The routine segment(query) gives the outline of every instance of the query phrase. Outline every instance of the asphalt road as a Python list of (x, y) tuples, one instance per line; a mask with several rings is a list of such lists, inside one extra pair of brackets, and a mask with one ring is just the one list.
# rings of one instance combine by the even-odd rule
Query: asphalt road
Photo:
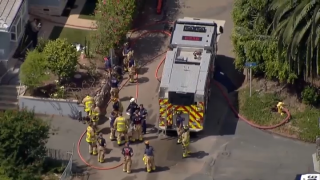
[[(152, 127), (156, 122), (158, 103), (157, 99), (158, 83), (154, 77), (155, 69), (162, 58), (158, 58), (150, 62), (139, 76), (138, 103), (143, 103), (149, 111), (149, 133), (146, 137), (156, 149), (156, 155), (157, 172), (146, 174), (142, 160), (143, 144), (132, 144), (136, 155), (133, 159), (133, 174), (122, 173), (122, 168), (100, 171), (88, 170), (91, 174), (91, 179), (98, 179), (115, 178), (121, 180), (158, 180), (163, 179), (174, 180), (178, 179), (193, 180), (270, 180), (288, 180), (295, 179), (296, 175), (313, 171), (313, 165), (311, 155), (315, 150), (316, 146), (279, 137), (251, 127), (236, 118), (229, 108), (221, 92), (213, 85), (208, 117), (206, 121), (206, 127), (204, 132), (193, 137), (191, 145), (192, 157), (185, 159), (181, 159), (182, 150), (180, 146), (175, 143), (175, 137), (166, 138), (153, 131)], [(239, 87), (244, 77), (234, 70), (232, 48), (230, 39), (231, 31), (233, 26), (230, 13), (232, 8), (233, 0), (220, 1), (216, 0), (181, 0), (177, 6), (176, 0), (169, 0), (166, 20), (172, 20), (176, 18), (185, 16), (217, 19), (226, 21), (224, 32), (220, 39), (218, 51), (219, 55), (216, 63), (220, 70), (232, 83), (234, 87)], [(52, 122), (54, 126), (59, 127), (58, 134), (53, 136), (48, 143), (48, 146), (57, 149), (69, 150), (72, 145), (85, 129), (84, 125), (70, 119), (61, 117), (55, 117)], [(135, 48), (137, 60), (146, 62), (152, 57), (166, 49), (167, 36), (157, 34), (148, 36), (137, 41)], [(85, 141), (82, 141), (80, 149), (85, 159), (96, 166), (107, 167), (118, 165), (121, 161), (120, 148), (114, 143), (108, 143), (109, 152), (107, 156), (107, 162), (101, 165), (97, 164), (96, 157), (89, 156)], [(136, 96), (136, 85), (126, 85), (120, 94), (124, 107), (128, 105), (129, 96)], [(225, 89), (233, 103), (237, 105), (237, 93), (232, 90)], [(148, 23), (162, 19), (161, 16), (152, 15), (143, 20)], [(110, 131), (107, 122), (100, 126), (107, 138)], [(76, 155), (75, 161), (81, 170), (83, 164)], [(156, 11), (151, 8), (145, 10), (145, 14)], [(164, 26), (156, 26), (151, 29), (162, 29)], [(145, 29), (133, 34), (134, 38)]]

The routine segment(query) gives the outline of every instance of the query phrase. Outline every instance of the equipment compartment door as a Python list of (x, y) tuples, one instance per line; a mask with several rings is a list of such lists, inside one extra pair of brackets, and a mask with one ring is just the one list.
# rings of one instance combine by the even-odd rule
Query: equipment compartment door
[(160, 116), (161, 120), (159, 125), (162, 126), (166, 126), (167, 124), (167, 128), (171, 128), (172, 126), (172, 106), (168, 101), (168, 99), (159, 99), (160, 112)]
[(177, 114), (179, 112), (181, 112), (181, 117), (185, 118), (184, 119), (184, 124), (182, 125), (189, 125), (189, 112), (188, 107), (184, 106), (175, 106), (174, 108), (174, 112), (172, 120), (175, 128), (176, 124)]

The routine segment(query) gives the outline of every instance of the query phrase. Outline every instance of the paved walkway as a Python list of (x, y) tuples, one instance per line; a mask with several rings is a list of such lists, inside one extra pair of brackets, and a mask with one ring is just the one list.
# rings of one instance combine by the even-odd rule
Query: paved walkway
[(75, 8), (71, 10), (70, 16), (68, 18), (66, 25), (73, 25), (87, 27), (92, 28), (95, 22), (96, 21), (84, 19), (79, 18), (79, 15), (84, 6), (86, 2), (86, 0), (76, 0), (75, 7)]
[[(38, 18), (39, 18), (46, 23), (51, 23), (55, 25), (68, 27), (72, 28), (83, 29), (92, 29), (95, 21), (91, 20), (83, 19), (79, 18), (79, 15), (82, 9), (85, 4), (86, 0), (76, 0), (74, 7), (71, 11), (69, 17), (59, 16), (61, 17), (52, 16), (48, 16), (44, 15), (40, 17), (38, 15)], [(37, 17), (36, 15), (30, 15), (33, 16)]]

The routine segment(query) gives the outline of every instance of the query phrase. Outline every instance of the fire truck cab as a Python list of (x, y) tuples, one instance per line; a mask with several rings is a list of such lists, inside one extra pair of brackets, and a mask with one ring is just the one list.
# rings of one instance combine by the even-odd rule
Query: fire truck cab
[(210, 97), (210, 83), (213, 77), (214, 62), (217, 52), (217, 43), (220, 36), (222, 34), (225, 21), (209, 19), (185, 18), (176, 20), (172, 29), (172, 34), (169, 47), (170, 49), (167, 53), (163, 69), (161, 81), (158, 94), (159, 100), (159, 129), (168, 131), (172, 130), (176, 130), (176, 121), (178, 114), (184, 118), (184, 124), (189, 126), (190, 131), (198, 132), (203, 130), (204, 123), (206, 115), (208, 102)]

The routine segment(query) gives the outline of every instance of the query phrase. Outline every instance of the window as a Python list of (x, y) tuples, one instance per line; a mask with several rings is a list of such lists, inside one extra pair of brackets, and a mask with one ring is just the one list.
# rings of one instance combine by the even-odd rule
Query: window
[(179, 105), (188, 106), (194, 104), (194, 93), (181, 93), (173, 92), (169, 92), (169, 102), (174, 105)]
[(14, 25), (11, 26), (11, 31), (9, 32), (16, 33), (16, 26)]
[(10, 33), (11, 31), (11, 41), (12, 41), (16, 42), (17, 40), (17, 34), (16, 36), (17, 32), (16, 33), (17, 29), (15, 25), (12, 25), (11, 28)]
[(11, 33), (11, 41), (17, 41), (17, 38), (15, 33)]

